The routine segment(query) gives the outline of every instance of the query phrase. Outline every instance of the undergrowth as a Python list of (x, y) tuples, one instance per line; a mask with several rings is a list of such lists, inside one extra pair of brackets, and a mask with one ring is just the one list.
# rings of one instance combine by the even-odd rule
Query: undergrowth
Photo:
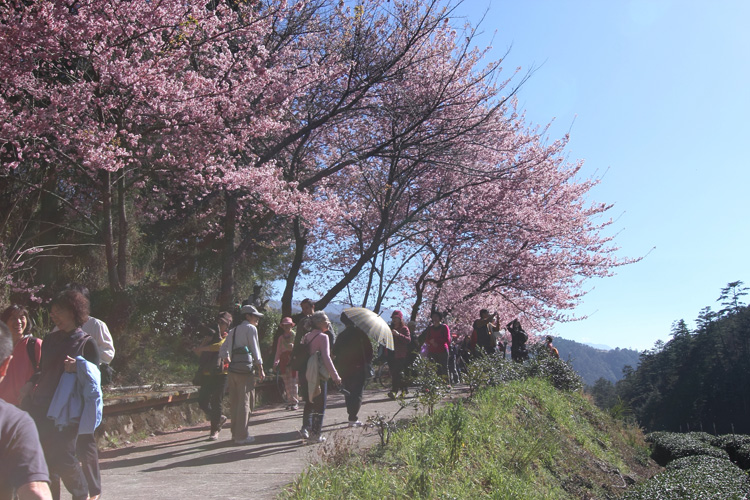
[(470, 401), (453, 403), (411, 421), (407, 427), (393, 431), (387, 445), (374, 448), (364, 456), (353, 454), (313, 466), (282, 494), (287, 498), (358, 498), (362, 499), (405, 498), (480, 498), (555, 499), (593, 497), (606, 498), (620, 492), (634, 460), (624, 452), (632, 441), (645, 450), (645, 445), (638, 431), (619, 424), (608, 418), (579, 393), (556, 390), (548, 379), (530, 378), (479, 390)]

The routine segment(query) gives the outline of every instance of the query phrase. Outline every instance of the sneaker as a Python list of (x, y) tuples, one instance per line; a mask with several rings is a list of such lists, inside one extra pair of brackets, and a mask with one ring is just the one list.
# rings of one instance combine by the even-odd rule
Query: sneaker
[(392, 391), (387, 393), (388, 398), (395, 400), (396, 398), (396, 396)]
[(234, 442), (235, 445), (245, 445), (252, 444), (255, 440), (254, 436), (249, 436), (243, 440), (237, 441), (236, 439)]
[(326, 441), (326, 437), (319, 435), (312, 435), (307, 439), (307, 443), (310, 444), (322, 443)]
[(227, 420), (228, 420), (226, 416), (225, 415), (221, 415), (220, 420), (218, 425), (219, 429), (222, 429)]
[(292, 404), (287, 407), (287, 410), (294, 411), (299, 409), (299, 408), (297, 404)]
[(216, 432), (211, 432), (209, 437), (208, 440), (209, 441), (217, 441), (219, 436), (219, 431), (214, 431)]
[(349, 421), (348, 423), (348, 427), (350, 428), (357, 427), (361, 427), (364, 425), (361, 421), (357, 420), (355, 421)]
[(299, 430), (299, 432), (300, 436), (304, 439), (309, 439), (310, 437), (309, 431), (307, 428), (303, 427)]

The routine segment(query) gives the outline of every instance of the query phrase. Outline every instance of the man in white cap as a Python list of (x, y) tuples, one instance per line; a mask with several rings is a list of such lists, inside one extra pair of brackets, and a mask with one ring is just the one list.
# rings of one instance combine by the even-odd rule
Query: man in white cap
[(220, 357), (229, 362), (228, 387), (230, 406), (231, 430), (234, 442), (238, 445), (245, 445), (254, 442), (254, 437), (248, 435), (248, 426), (249, 416), (254, 409), (255, 397), (254, 389), (256, 380), (262, 381), (265, 377), (259, 344), (257, 327), (259, 320), (263, 315), (252, 305), (245, 305), (239, 310), (244, 319), (242, 323), (230, 331), (220, 349)]

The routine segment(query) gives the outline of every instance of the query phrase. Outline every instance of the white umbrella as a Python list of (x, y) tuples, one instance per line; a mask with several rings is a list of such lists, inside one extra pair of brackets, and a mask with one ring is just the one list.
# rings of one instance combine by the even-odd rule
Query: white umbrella
[(390, 350), (394, 350), (393, 334), (389, 325), (382, 317), (368, 309), (360, 307), (353, 307), (343, 310), (341, 315), (345, 315), (355, 326), (363, 331), (377, 342)]

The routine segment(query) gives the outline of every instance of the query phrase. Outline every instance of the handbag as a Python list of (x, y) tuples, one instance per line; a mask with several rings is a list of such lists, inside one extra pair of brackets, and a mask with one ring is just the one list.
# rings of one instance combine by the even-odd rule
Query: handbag
[(229, 372), (241, 374), (252, 374), (254, 370), (253, 358), (248, 347), (245, 346), (234, 348), (234, 339), (236, 332), (236, 326), (232, 331), (231, 350), (230, 348), (231, 356), (229, 367)]

